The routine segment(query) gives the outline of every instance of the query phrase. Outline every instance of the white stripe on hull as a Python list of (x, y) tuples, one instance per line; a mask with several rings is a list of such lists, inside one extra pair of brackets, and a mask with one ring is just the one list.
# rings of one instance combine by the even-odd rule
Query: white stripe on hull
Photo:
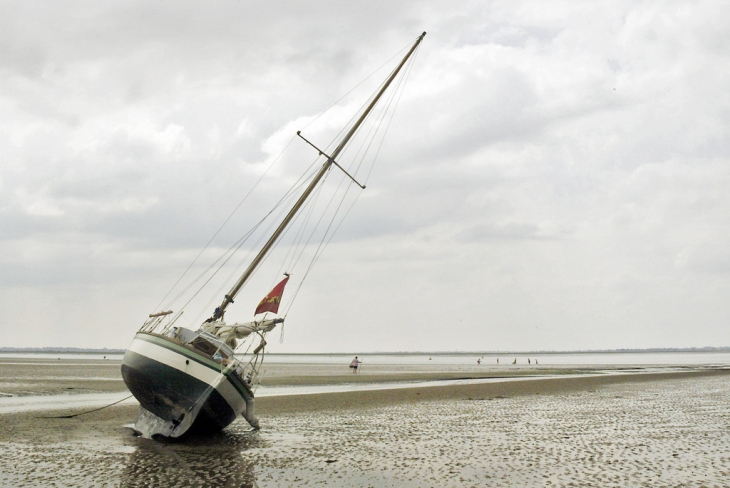
[(242, 414), (246, 407), (244, 399), (225, 376), (175, 351), (146, 341), (136, 337), (128, 349), (129, 350), (178, 370), (199, 380), (215, 388), (227, 402), (236, 415)]

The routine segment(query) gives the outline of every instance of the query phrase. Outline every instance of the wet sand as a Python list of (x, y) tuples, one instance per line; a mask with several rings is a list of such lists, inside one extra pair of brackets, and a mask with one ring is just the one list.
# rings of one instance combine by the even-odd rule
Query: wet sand
[[(730, 370), (710, 369), (623, 375), (599, 374), (585, 378), (586, 368), (558, 370), (562, 377), (510, 382), (259, 398), (256, 403), (263, 430), (254, 433), (242, 418), (219, 435), (182, 444), (166, 444), (134, 437), (125, 425), (135, 421), (137, 406), (117, 406), (71, 419), (43, 418), (72, 412), (28, 412), (0, 414), (0, 486), (282, 486), (323, 484), (329, 486), (722, 486), (730, 476)], [(49, 375), (60, 380), (43, 379), (29, 367), (0, 361), (0, 373), (5, 385), (0, 391), (12, 390), (29, 394), (52, 394), (69, 387), (71, 392), (125, 392), (116, 364), (58, 364)], [(529, 370), (474, 371), (470, 366), (460, 371), (393, 367), (358, 375), (339, 372), (331, 366), (271, 365), (275, 385), (354, 381), (419, 380), (501, 374), (527, 376), (541, 373)]]
[(67, 393), (80, 393), (126, 391), (126, 387), (123, 382), (120, 373), (120, 361), (102, 360), (0, 358), (0, 397), (7, 396), (48, 395)]

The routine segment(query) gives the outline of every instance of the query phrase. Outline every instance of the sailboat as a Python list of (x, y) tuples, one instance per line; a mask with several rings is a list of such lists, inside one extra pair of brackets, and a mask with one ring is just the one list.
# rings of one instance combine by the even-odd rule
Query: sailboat
[[(425, 32), (416, 39), (400, 62), (389, 75), (357, 119), (329, 154), (320, 149), (297, 132), (298, 136), (318, 151), (325, 161), (288, 212), (212, 314), (195, 330), (177, 325), (182, 311), (163, 310), (151, 314), (136, 334), (124, 356), (121, 369), (124, 382), (141, 406), (134, 429), (149, 437), (179, 438), (192, 433), (212, 433), (227, 427), (241, 414), (254, 430), (261, 427), (255, 412), (254, 390), (259, 381), (267, 333), (284, 322), (284, 318), (275, 316), (289, 276), (285, 277), (258, 305), (254, 318), (263, 314), (263, 318), (244, 323), (229, 323), (225, 321), (225, 313), (238, 294), (267, 256), (310, 196), (331, 169), (335, 166), (362, 188), (365, 188), (338, 163), (337, 159), (424, 38)], [(249, 341), (249, 353), (242, 355), (236, 351), (239, 341)], [(266, 311), (275, 314), (272, 319)]]

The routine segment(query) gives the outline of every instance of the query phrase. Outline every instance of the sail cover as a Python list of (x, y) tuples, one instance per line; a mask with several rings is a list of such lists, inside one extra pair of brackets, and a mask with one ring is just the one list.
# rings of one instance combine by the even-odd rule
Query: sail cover
[(254, 315), (266, 312), (278, 313), (279, 306), (285, 286), (289, 279), (287, 275), (283, 280), (274, 287), (262, 300), (257, 307)]

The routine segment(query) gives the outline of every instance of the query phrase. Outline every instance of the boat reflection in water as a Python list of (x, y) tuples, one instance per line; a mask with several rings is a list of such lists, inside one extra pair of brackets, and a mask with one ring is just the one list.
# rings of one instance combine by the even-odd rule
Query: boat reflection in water
[(119, 487), (130, 487), (157, 486), (164, 487), (200, 486), (233, 487), (257, 487), (253, 461), (244, 458), (243, 454), (249, 449), (259, 448), (264, 444), (256, 433), (237, 433), (227, 430), (212, 435), (186, 442), (170, 442), (162, 443), (140, 437), (135, 440), (136, 450), (129, 456), (129, 463), (122, 473)]

